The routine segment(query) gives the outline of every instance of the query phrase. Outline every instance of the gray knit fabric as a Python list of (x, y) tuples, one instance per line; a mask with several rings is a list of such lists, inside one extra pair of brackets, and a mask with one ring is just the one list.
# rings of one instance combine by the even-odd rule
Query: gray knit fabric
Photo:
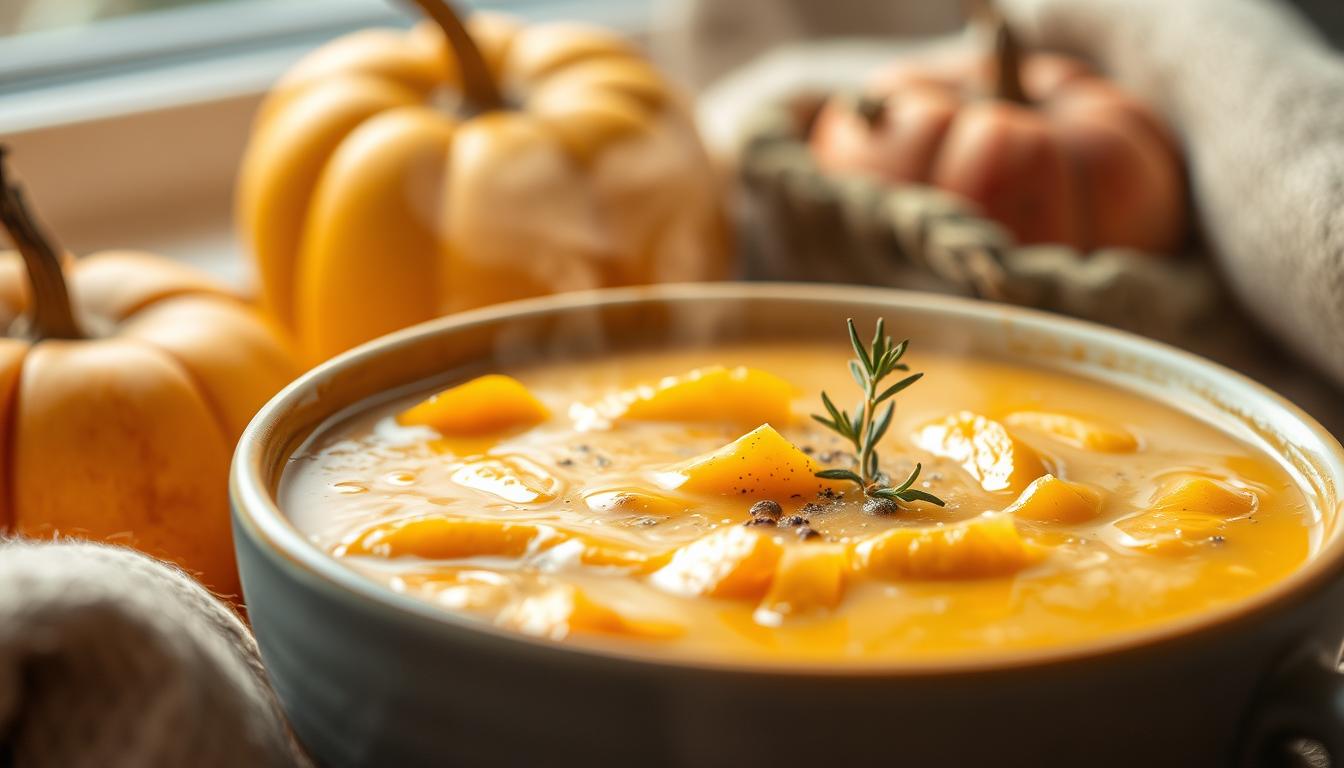
[(64, 768), (273, 766), (303, 765), (264, 677), (254, 640), (242, 620), (184, 573), (130, 550), (85, 543), (28, 543), (0, 540), (0, 765)]

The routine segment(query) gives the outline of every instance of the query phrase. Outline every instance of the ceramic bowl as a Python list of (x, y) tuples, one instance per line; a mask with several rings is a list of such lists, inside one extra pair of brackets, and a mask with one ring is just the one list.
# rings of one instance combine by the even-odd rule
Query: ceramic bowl
[[(961, 299), (894, 291), (809, 285), (719, 284), (602, 291), (516, 303), (438, 320), (371, 342), (306, 373), (263, 408), (240, 440), (231, 477), (236, 547), (248, 610), (271, 680), (301, 742), (326, 766), (546, 766), (1029, 765), (1151, 766), (1260, 765), (1280, 758), (1292, 740), (1310, 737), (1344, 761), (1344, 688), (1334, 666), (1344, 629), (1344, 542), (1340, 522), (1344, 451), (1336, 440), (1294, 405), (1237, 374), (1169, 347), (1109, 329), (1027, 310)], [(274, 490), (293, 452), (314, 430), (335, 416), (434, 382), (461, 379), (497, 366), (615, 352), (757, 340), (833, 339), (847, 316), (869, 326), (879, 316), (924, 348), (998, 357), (1090, 377), (1161, 400), (1216, 425), (1276, 457), (1301, 487), (1325, 532), (1312, 558), (1293, 575), (1252, 599), (1154, 629), (1070, 647), (906, 665), (882, 663), (863, 669), (694, 663), (630, 649), (607, 650), (524, 637), (400, 594), (356, 574), (310, 542), (278, 508)]]

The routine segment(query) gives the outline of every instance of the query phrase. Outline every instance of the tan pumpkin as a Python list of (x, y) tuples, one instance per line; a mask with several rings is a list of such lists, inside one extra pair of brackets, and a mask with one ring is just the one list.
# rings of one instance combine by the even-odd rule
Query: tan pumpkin
[(30, 537), (74, 536), (128, 545), (179, 564), (221, 595), (240, 595), (231, 537), (227, 493), (227, 472), (234, 444), (256, 410), (297, 373), (290, 354), (275, 332), (255, 311), (208, 278), (178, 263), (135, 252), (106, 252), (64, 263), (27, 208), (20, 190), (6, 179), (0, 153), (0, 219), (19, 252), (0, 252), (0, 359), (0, 432), (8, 437), (0, 445), (0, 527)]
[(683, 100), (628, 41), (601, 28), (561, 23), (526, 25), (499, 15), (475, 14), (465, 28), (442, 0), (416, 0), (434, 20), (410, 31), (366, 30), (334, 42), (307, 57), (277, 85), (260, 110), (241, 173), (238, 204), (242, 233), (256, 258), (264, 306), (294, 335), (308, 360), (317, 361), (373, 337), (441, 314), (560, 290), (720, 277), (727, 269), (727, 243), (719, 191)]
[(873, 80), (863, 99), (833, 98), (817, 117), (810, 140), (818, 166), (829, 173), (863, 173), (889, 182), (929, 184), (958, 194), (977, 204), (987, 216), (1005, 225), (1023, 243), (1062, 243), (1085, 251), (1104, 246), (1123, 246), (1160, 253), (1178, 250), (1187, 235), (1185, 178), (1180, 155), (1171, 133), (1151, 110), (1078, 60), (1050, 54), (1021, 54), (1011, 31), (999, 21), (995, 54), (987, 56), (973, 51), (941, 52), (902, 60)]

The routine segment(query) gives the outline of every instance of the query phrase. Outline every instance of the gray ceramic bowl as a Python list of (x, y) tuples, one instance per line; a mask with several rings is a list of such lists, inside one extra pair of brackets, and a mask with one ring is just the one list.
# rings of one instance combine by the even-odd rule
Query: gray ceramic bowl
[[(1243, 377), (1181, 352), (1119, 332), (1030, 311), (931, 295), (808, 285), (725, 284), (616, 290), (522, 302), (431, 322), (365, 345), (306, 374), (271, 401), (248, 427), (236, 454), (232, 476), (236, 544), (246, 601), (267, 668), (299, 738), (322, 763), (335, 766), (502, 765), (778, 766), (793, 765), (1261, 765), (1280, 758), (1290, 739), (1312, 737), (1344, 761), (1344, 688), (1333, 668), (1344, 627), (1344, 543), (1340, 523), (1344, 452), (1335, 440), (1296, 407)], [(847, 316), (869, 325), (879, 315), (921, 346), (1016, 360), (1105, 380), (1187, 410), (1276, 455), (1301, 486), (1328, 531), (1316, 557), (1288, 579), (1245, 603), (1134, 635), (1069, 648), (917, 666), (875, 665), (865, 671), (695, 664), (631, 652), (605, 652), (522, 637), (433, 607), (360, 577), (320, 550), (288, 523), (273, 494), (291, 453), (313, 430), (335, 414), (413, 385), (465, 377), (494, 365), (628, 350), (758, 339), (832, 338)]]

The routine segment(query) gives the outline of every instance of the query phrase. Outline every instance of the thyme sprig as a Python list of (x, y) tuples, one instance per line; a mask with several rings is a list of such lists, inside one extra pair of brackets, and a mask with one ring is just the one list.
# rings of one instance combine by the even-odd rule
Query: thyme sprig
[(851, 318), (847, 322), (850, 340), (857, 357), (849, 362), (850, 373), (866, 397), (851, 414), (837, 407), (825, 391), (820, 395), (828, 416), (813, 414), (812, 418), (851, 442), (854, 447), (855, 469), (834, 468), (816, 472), (817, 477), (854, 482), (866, 496), (898, 502), (925, 501), (942, 507), (946, 503), (935, 495), (913, 487), (922, 469), (918, 462), (905, 481), (893, 486), (887, 474), (881, 470), (877, 445), (891, 425), (896, 403), (891, 399), (923, 377), (923, 373), (913, 373), (884, 388), (880, 388), (886, 378), (897, 371), (909, 372), (908, 366), (901, 362), (910, 341), (906, 339), (895, 345), (885, 331), (885, 320), (879, 318), (871, 345), (865, 347)]

